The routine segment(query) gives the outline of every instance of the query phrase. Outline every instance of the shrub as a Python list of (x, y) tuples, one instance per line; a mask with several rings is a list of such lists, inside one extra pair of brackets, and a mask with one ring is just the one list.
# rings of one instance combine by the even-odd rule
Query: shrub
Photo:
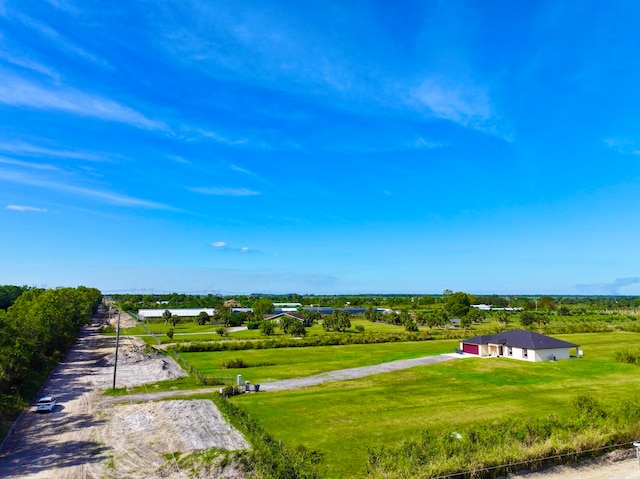
[(355, 331), (361, 333), (365, 331), (365, 327), (362, 325), (359, 324), (354, 327)]
[(255, 330), (259, 329), (261, 322), (262, 321), (252, 321), (247, 324), (247, 329), (250, 330)]
[(640, 365), (640, 351), (631, 351), (617, 351), (615, 354), (615, 360), (620, 363)]
[(241, 368), (245, 368), (250, 367), (245, 363), (243, 359), (239, 358), (235, 358), (227, 361), (223, 361), (222, 364), (222, 368), (227, 369)]
[(266, 336), (270, 336), (274, 334), (275, 332), (275, 327), (273, 323), (269, 321), (262, 321), (259, 327), (260, 330), (262, 334)]
[(225, 328), (223, 327), (220, 327), (216, 328), (216, 333), (220, 336), (224, 336), (228, 334)]
[(233, 396), (238, 395), (243, 393), (243, 389), (239, 386), (235, 385), (230, 385), (223, 388), (221, 388), (221, 395), (226, 398)]

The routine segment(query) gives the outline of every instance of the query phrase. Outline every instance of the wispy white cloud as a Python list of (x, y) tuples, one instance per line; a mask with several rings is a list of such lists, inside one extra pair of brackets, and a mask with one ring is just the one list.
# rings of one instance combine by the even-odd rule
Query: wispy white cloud
[(492, 110), (486, 88), (470, 83), (462, 83), (440, 78), (428, 78), (418, 87), (414, 89), (410, 100), (420, 106), (428, 108), (433, 115), (438, 118), (452, 121), (463, 126), (469, 126), (479, 128), (486, 128), (488, 123), (492, 116)]
[(56, 8), (66, 12), (74, 14), (78, 12), (78, 9), (73, 5), (69, 2), (60, 0), (47, 0), (50, 4)]
[(20, 205), (7, 205), (6, 209), (15, 211), (26, 212), (47, 212), (48, 210), (46, 209), (35, 207)]
[(58, 82), (60, 78), (59, 74), (42, 64), (32, 60), (23, 55), (16, 55), (4, 50), (0, 50), (0, 58), (12, 64), (47, 76)]
[(108, 191), (105, 191), (76, 186), (55, 181), (44, 180), (39, 178), (35, 178), (18, 172), (10, 171), (0, 169), (0, 180), (57, 191), (75, 196), (89, 198), (109, 204), (126, 207), (133, 207), (156, 210), (162, 210), (179, 211), (175, 208), (164, 204), (119, 194)]
[(96, 118), (107, 121), (113, 121), (148, 130), (155, 130), (168, 131), (168, 127), (161, 122), (149, 119), (142, 114), (130, 108), (111, 100), (79, 91), (74, 89), (61, 87), (47, 88), (14, 76), (9, 75), (4, 72), (4, 78), (0, 85), (0, 103), (18, 107), (26, 107), (54, 111), (61, 111), (77, 115)]
[(247, 247), (246, 246), (242, 247), (233, 247), (227, 244), (226, 242), (222, 241), (211, 242), (211, 246), (217, 249), (239, 253), (248, 253), (252, 251)]
[(609, 139), (605, 139), (604, 142), (608, 147), (622, 154), (640, 155), (640, 149), (636, 145), (634, 141), (626, 139), (617, 139), (611, 138)]
[(39, 163), (28, 162), (0, 156), (0, 164), (6, 164), (26, 168), (39, 170), (56, 171), (60, 170), (56, 166), (47, 164)]
[(38, 157), (66, 158), (69, 159), (79, 159), (91, 161), (101, 161), (105, 159), (106, 155), (80, 151), (58, 150), (50, 148), (47, 148), (23, 142), (13, 142), (15, 143), (0, 142), (0, 151), (21, 156)]
[(255, 175), (256, 174), (249, 170), (234, 164), (233, 163), (230, 167), (231, 170), (245, 174), (255, 176)]
[(48, 42), (54, 45), (59, 49), (74, 56), (99, 64), (106, 65), (106, 62), (92, 54), (81, 48), (52, 28), (45, 24), (33, 18), (27, 16), (21, 13), (14, 13), (14, 17), (20, 21), (25, 25), (37, 33), (46, 38)]
[(236, 188), (214, 187), (195, 187), (193, 188), (188, 188), (190, 191), (207, 195), (222, 196), (235, 196), (239, 197), (246, 196), (254, 196), (262, 194), (257, 191), (244, 188)]
[(231, 138), (212, 131), (197, 128), (193, 131), (202, 137), (213, 140), (217, 142), (222, 143), (233, 146), (240, 146), (248, 144), (249, 140), (245, 138)]
[(423, 149), (428, 150), (442, 148), (444, 145), (440, 142), (435, 141), (421, 137), (419, 137), (411, 144), (414, 148), (419, 149)]
[(192, 163), (188, 160), (180, 156), (176, 155), (169, 155), (168, 158), (178, 163), (185, 164), (190, 164)]
[[(276, 89), (305, 88), (310, 95), (320, 90), (343, 91), (348, 90), (354, 80), (350, 61), (344, 57), (340, 42), (327, 35), (325, 30), (313, 19), (293, 13), (291, 9), (281, 12), (277, 11), (277, 7), (257, 4), (250, 9), (242, 8), (222, 8), (207, 1), (192, 0), (180, 2), (182, 8), (176, 9), (171, 2), (166, 2), (164, 9), (158, 9), (150, 20), (149, 30), (163, 53), (177, 62), (188, 63), (190, 68), (197, 68), (219, 78), (244, 77)], [(333, 4), (331, 11), (341, 16), (345, 25), (348, 10)]]

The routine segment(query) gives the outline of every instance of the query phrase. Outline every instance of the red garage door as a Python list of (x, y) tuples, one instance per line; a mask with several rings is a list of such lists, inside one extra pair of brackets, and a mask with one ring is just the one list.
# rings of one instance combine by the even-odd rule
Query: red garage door
[(475, 344), (473, 344), (463, 343), (463, 351), (464, 353), (473, 354), (478, 354), (479, 346)]

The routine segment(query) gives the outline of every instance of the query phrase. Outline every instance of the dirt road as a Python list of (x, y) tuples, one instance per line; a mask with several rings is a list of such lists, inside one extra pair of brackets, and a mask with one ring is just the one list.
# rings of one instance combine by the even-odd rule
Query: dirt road
[[(211, 401), (168, 401), (161, 403), (126, 405), (102, 405), (100, 391), (112, 386), (115, 338), (97, 335), (99, 322), (83, 328), (76, 343), (52, 374), (41, 394), (58, 396), (59, 403), (52, 413), (39, 415), (29, 410), (21, 415), (0, 451), (0, 477), (15, 479), (70, 479), (149, 478), (161, 476), (168, 479), (183, 479), (191, 476), (181, 471), (177, 464), (167, 464), (167, 455), (177, 452), (185, 453), (214, 447), (235, 450), (249, 448), (248, 444), (240, 434), (229, 426)], [(118, 387), (143, 384), (186, 375), (171, 358), (148, 352), (139, 339), (123, 337), (120, 342), (116, 383)], [(242, 477), (232, 466), (210, 477)]]
[(54, 478), (67, 479), (88, 477), (86, 473), (92, 462), (99, 462), (106, 458), (104, 447), (93, 439), (93, 430), (96, 425), (92, 408), (95, 392), (93, 385), (85, 379), (96, 361), (100, 358), (100, 353), (95, 350), (95, 339), (96, 325), (83, 329), (77, 343), (53, 373), (43, 391), (44, 396), (50, 394), (58, 397), (59, 403), (52, 413), (38, 415), (30, 411), (23, 414), (16, 423), (0, 454), (0, 467), (2, 477), (13, 478)]

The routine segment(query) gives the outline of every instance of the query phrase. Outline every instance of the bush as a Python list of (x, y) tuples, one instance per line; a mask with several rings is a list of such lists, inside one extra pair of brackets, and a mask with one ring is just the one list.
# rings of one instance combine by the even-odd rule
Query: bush
[(241, 394), (245, 391), (239, 386), (235, 385), (230, 385), (223, 388), (221, 388), (221, 395), (226, 398)]
[(354, 328), (356, 332), (357, 332), (361, 333), (365, 331), (365, 327), (362, 325), (356, 325)]
[(640, 351), (631, 351), (617, 351), (615, 354), (615, 360), (620, 363), (640, 365)]
[(220, 336), (224, 336), (229, 335), (224, 327), (219, 327), (217, 328), (216, 329), (216, 333)]
[(247, 324), (247, 329), (250, 330), (255, 330), (259, 329), (261, 322), (262, 321), (252, 321)]
[(261, 321), (259, 328), (261, 332), (264, 336), (272, 336), (275, 332), (275, 327), (273, 323), (269, 321)]
[(243, 359), (239, 358), (234, 358), (236, 359), (231, 359), (227, 361), (223, 361), (222, 364), (222, 368), (227, 369), (241, 368), (245, 368), (250, 367), (245, 363)]

